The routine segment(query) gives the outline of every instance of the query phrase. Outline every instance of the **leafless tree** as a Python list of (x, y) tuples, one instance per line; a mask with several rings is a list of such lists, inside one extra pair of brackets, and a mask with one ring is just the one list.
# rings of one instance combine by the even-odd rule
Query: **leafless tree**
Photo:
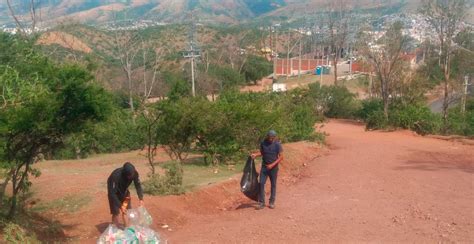
[(137, 61), (136, 59), (141, 47), (141, 39), (136, 33), (123, 31), (116, 31), (114, 37), (114, 42), (116, 54), (121, 64), (121, 68), (124, 72), (126, 76), (127, 80), (128, 89), (129, 95), (129, 105), (132, 113), (135, 111), (133, 97), (134, 94), (133, 89), (133, 75), (135, 70), (135, 66)]
[[(237, 35), (227, 35), (222, 41), (223, 45), (220, 52), (228, 62), (232, 68), (240, 72), (241, 72), (247, 60), (248, 56), (247, 52), (244, 51), (246, 46), (246, 38), (249, 34), (249, 30), (244, 32)], [(219, 61), (223, 61), (222, 58), (217, 58), (219, 65)]]
[(286, 49), (287, 57), (286, 64), (287, 72), (286, 70), (287, 75), (287, 79), (290, 77), (293, 70), (293, 65), (291, 61), (290, 57), (294, 49), (299, 45), (300, 45), (304, 37), (304, 35), (300, 33), (298, 33), (294, 34), (291, 29), (288, 29), (286, 44), (287, 50)]
[(393, 90), (396, 82), (401, 81), (402, 74), (404, 71), (404, 61), (401, 55), (407, 43), (407, 38), (402, 33), (402, 25), (400, 22), (396, 22), (389, 27), (384, 36), (377, 40), (372, 39), (371, 35), (363, 35), (363, 37), (360, 41), (362, 42), (362, 51), (367, 60), (372, 64), (375, 73), (380, 85), (380, 94), (382, 98), (384, 107), (384, 115), (388, 120), (388, 110), (391, 96), (394, 95)]
[[(166, 47), (159, 45), (155, 48), (155, 43), (144, 41), (137, 33), (129, 31), (116, 31), (114, 36), (115, 54), (119, 60), (121, 65), (121, 68), (126, 76), (126, 80), (128, 88), (129, 104), (133, 114), (136, 109), (134, 105), (134, 95), (140, 95), (140, 99), (142, 103), (146, 102), (152, 95), (156, 87), (157, 81), (159, 78), (159, 70), (161, 66), (161, 62), (166, 52)], [(139, 89), (139, 91), (134, 90)]]
[(342, 53), (343, 49), (346, 45), (349, 32), (350, 10), (350, 3), (346, 0), (332, 0), (328, 5), (325, 19), (329, 34), (328, 41), (332, 55), (332, 60), (334, 69), (334, 73), (335, 85), (339, 84), (337, 80), (338, 75), (337, 70), (337, 64)]
[(467, 0), (424, 0), (420, 13), (424, 14), (432, 28), (435, 32), (437, 37), (437, 45), (439, 49), (439, 55), (440, 65), (443, 75), (443, 84), (444, 92), (443, 107), (444, 129), (446, 129), (450, 99), (450, 88), (452, 81), (451, 73), (452, 73), (451, 65), (452, 57), (455, 47), (453, 40), (460, 30), (460, 27), (466, 15), (467, 5)]
[(25, 37), (28, 33), (28, 29), (30, 29), (32, 34), (33, 33), (35, 32), (39, 17), (37, 14), (36, 8), (39, 2), (39, 0), (37, 1), (33, 0), (29, 0), (29, 9), (30, 19), (27, 21), (22, 22), (16, 13), (11, 3), (11, 0), (6, 0), (9, 11), (16, 24), (18, 33), (19, 33)]
[[(152, 95), (156, 86), (157, 81), (159, 76), (159, 71), (162, 64), (163, 57), (167, 52), (167, 48), (163, 46), (158, 47), (154, 47), (153, 43), (146, 43), (142, 40), (142, 62), (143, 78), (141, 86), (143, 86), (143, 92), (141, 97), (142, 99), (142, 103), (146, 102)], [(152, 57), (148, 57), (151, 53)]]

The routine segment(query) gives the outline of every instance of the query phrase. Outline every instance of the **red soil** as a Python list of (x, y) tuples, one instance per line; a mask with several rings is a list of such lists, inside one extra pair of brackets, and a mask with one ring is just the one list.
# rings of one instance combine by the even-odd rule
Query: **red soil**
[[(252, 202), (244, 198), (239, 191), (239, 177), (180, 196), (156, 197), (146, 196), (146, 206), (155, 219), (153, 228), (159, 232), (164, 240), (174, 243), (201, 243), (254, 242), (258, 243), (291, 242), (308, 243), (333, 241), (346, 242), (474, 242), (474, 147), (459, 143), (418, 136), (406, 131), (392, 132), (365, 131), (363, 126), (343, 121), (331, 121), (322, 129), (329, 134), (328, 139), (329, 149), (321, 149), (315, 144), (305, 142), (284, 145), (286, 159), (282, 165), (278, 189), (276, 209), (255, 210)], [(70, 193), (82, 192), (94, 196), (93, 201), (78, 213), (57, 216), (63, 224), (70, 226), (65, 232), (74, 242), (93, 243), (107, 225), (110, 218), (107, 205), (105, 182), (109, 172), (134, 154), (130, 153), (66, 164), (50, 162), (43, 164), (43, 175), (35, 181), (37, 195), (41, 198), (52, 199)], [(144, 160), (135, 162), (141, 172), (146, 172), (146, 164)], [(55, 167), (54, 174), (49, 174), (51, 165)], [(52, 186), (53, 181), (60, 181), (59, 185)], [(165, 223), (169, 228), (161, 228)]]

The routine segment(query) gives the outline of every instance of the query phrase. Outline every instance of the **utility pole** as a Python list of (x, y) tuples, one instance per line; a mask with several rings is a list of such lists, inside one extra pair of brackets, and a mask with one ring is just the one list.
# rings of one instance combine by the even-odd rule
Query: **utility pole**
[(192, 87), (192, 96), (195, 97), (195, 84), (194, 67), (195, 54), (194, 51), (193, 42), (191, 42), (191, 71)]
[(194, 43), (195, 42), (191, 41), (189, 47), (189, 48), (184, 56), (184, 58), (187, 58), (191, 59), (191, 84), (193, 96), (194, 98), (196, 95), (196, 86), (194, 76), (194, 66), (195, 58), (199, 57), (201, 56), (198, 51), (194, 47)]
[(469, 76), (466, 75), (464, 78), (464, 82), (463, 93), (461, 104), (462, 102), (461, 109), (461, 113), (465, 115), (466, 105), (468, 90), (469, 80)]
[(349, 60), (350, 58), (349, 64), (349, 68), (350, 76), (352, 79), (352, 49), (353, 48), (349, 47)]
[(320, 84), (322, 87), (323, 83), (323, 67), (321, 64), (320, 69)]
[[(271, 27), (272, 29), (275, 33), (275, 37), (273, 43), (274, 43), (274, 47), (270, 47), (274, 50), (272, 50), (273, 64), (274, 68), (273, 66), (274, 73), (273, 71), (273, 83), (275, 83), (277, 79), (277, 74), (278, 56), (278, 35), (276, 25), (275, 25)], [(269, 33), (273, 36), (273, 32)], [(280, 64), (283, 65), (283, 62)], [(283, 71), (283, 67), (282, 65), (282, 69)]]
[(330, 50), (329, 49), (331, 48), (328, 47), (328, 52), (326, 57), (327, 59), (327, 63), (326, 61), (328, 67), (330, 65), (329, 62)]
[(317, 66), (320, 65), (320, 61), (321, 61), (321, 65), (323, 65), (323, 60), (322, 62), (323, 58), (322, 46), (321, 44), (318, 51), (318, 55)]
[(287, 44), (287, 74), (286, 79), (288, 79), (289, 78), (292, 67), (291, 68), (289, 67), (288, 66), (290, 62), (290, 43), (291, 37), (290, 35), (291, 31), (289, 27), (288, 31)]
[(191, 24), (191, 28), (189, 34), (189, 49), (184, 52), (184, 58), (189, 58), (191, 62), (191, 72), (192, 92), (192, 96), (194, 97), (196, 96), (195, 81), (195, 59), (199, 57), (200, 57), (200, 50), (195, 47), (195, 24), (194, 19)]
[(301, 38), (299, 45), (299, 61), (298, 74), (298, 78), (302, 77), (301, 76), (302, 60), (302, 40)]

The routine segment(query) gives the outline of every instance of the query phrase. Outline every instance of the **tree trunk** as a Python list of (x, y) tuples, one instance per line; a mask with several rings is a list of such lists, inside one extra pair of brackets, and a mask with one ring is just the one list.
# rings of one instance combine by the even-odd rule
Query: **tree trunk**
[(4, 181), (0, 186), (0, 208), (3, 208), (3, 200), (5, 195), (6, 189), (10, 180), (10, 179), (9, 175), (7, 175)]
[(8, 219), (13, 219), (16, 213), (17, 205), (17, 195), (18, 194), (14, 193), (11, 199), (11, 204), (10, 209), (8, 215)]
[(337, 72), (337, 68), (338, 54), (338, 50), (336, 47), (335, 55), (333, 59), (334, 73), (334, 79), (335, 77), (334, 85), (338, 86), (338, 81), (337, 76), (338, 78)]
[(12, 178), (12, 193), (10, 209), (8, 215), (8, 219), (13, 219), (16, 213), (17, 203), (17, 195), (19, 187), (16, 185), (21, 183), (16, 181), (19, 179), (16, 179), (17, 175), (17, 172), (15, 172)]
[(443, 108), (443, 133), (446, 133), (447, 130), (448, 118), (449, 98), (449, 87), (448, 82), (449, 81), (445, 80), (444, 87), (444, 91)]
[(387, 121), (388, 121), (389, 99), (388, 89), (386, 79), (385, 81), (382, 77), (381, 79), (381, 93), (383, 102), (384, 110), (384, 116)]
[[(444, 77), (444, 90), (443, 111), (443, 133), (447, 132), (448, 119), (449, 99), (449, 91), (450, 71), (450, 59), (449, 50), (450, 49), (446, 48), (446, 55), (444, 58), (444, 71), (443, 69)], [(449, 44), (452, 41), (448, 41)]]
[(134, 107), (133, 96), (132, 87), (132, 83), (129, 79), (129, 103), (132, 114), (134, 113)]
[(389, 102), (388, 98), (383, 97), (385, 98), (383, 99), (384, 107), (384, 116), (387, 121), (388, 121), (388, 114), (389, 106)]
[(156, 174), (155, 173), (154, 159), (154, 155), (155, 149), (152, 149), (151, 143), (149, 143), (147, 151), (147, 156), (151, 171), (152, 175)]
[[(30, 170), (30, 167), (33, 161), (34, 160), (29, 160), (31, 161), (20, 165), (15, 168), (11, 178), (12, 184), (12, 194), (10, 212), (9, 210), (8, 217), (9, 219), (13, 219), (16, 213), (17, 207), (17, 201), (18, 193), (22, 191), (25, 191), (24, 185)], [(25, 166), (25, 170), (21, 173), (21, 177), (17, 176), (20, 172), (20, 171), (23, 166)]]

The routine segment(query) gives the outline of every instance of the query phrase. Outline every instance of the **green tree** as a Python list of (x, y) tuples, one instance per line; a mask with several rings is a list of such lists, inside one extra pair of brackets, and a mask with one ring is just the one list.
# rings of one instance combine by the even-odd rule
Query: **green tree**
[(256, 84), (257, 81), (272, 73), (272, 63), (268, 61), (264, 58), (258, 56), (250, 55), (247, 60), (242, 69), (242, 73), (243, 73), (247, 82), (253, 82)]
[[(2, 101), (0, 112), (0, 160), (2, 168), (7, 171), (6, 183), (11, 182), (12, 188), (12, 193), (9, 217), (13, 217), (16, 211), (18, 195), (28, 191), (31, 185), (29, 177), (33, 176), (37, 177), (41, 173), (32, 166), (41, 160), (42, 156), (63, 145), (65, 135), (80, 131), (88, 121), (103, 120), (108, 113), (109, 107), (109, 97), (105, 91), (91, 82), (92, 76), (82, 68), (75, 66), (58, 66), (54, 65), (41, 55), (34, 51), (32, 46), (24, 45), (15, 45), (14, 41), (20, 43), (22, 39), (10, 38), (12, 44), (10, 48), (15, 47), (16, 52), (0, 50), (1, 56), (9, 56), (11, 61), (0, 67), (0, 91)], [(29, 53), (29, 57), (14, 61), (10, 56), (21, 56), (25, 53)], [(8, 64), (19, 67), (20, 72)], [(1, 192), (2, 198), (5, 192)]]
[(158, 140), (165, 148), (170, 157), (176, 160), (182, 161), (187, 158), (187, 156), (196, 137), (196, 130), (195, 121), (191, 114), (195, 100), (194, 98), (184, 97), (173, 100), (168, 100), (158, 104), (158, 112), (161, 114), (156, 129), (158, 132)]

